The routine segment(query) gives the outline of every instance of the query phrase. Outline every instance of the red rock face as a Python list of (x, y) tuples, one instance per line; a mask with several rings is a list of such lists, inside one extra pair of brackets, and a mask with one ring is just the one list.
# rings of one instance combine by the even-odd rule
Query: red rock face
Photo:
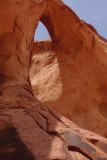
[[(35, 41), (32, 53), (31, 76), (31, 80), (33, 91), (35, 95), (40, 101), (49, 106), (53, 108), (83, 128), (93, 131), (106, 137), (107, 135), (107, 72), (107, 41), (100, 37), (96, 31), (91, 25), (87, 24), (79, 19), (72, 10), (70, 10), (67, 6), (61, 5), (56, 5), (56, 3), (49, 2), (47, 11), (46, 15), (41, 18), (41, 20), (47, 28), (51, 36), (52, 40), (40, 41)], [(53, 9), (52, 11), (51, 6)]]
[[(52, 109), (45, 106), (33, 95), (30, 82), (30, 78), (33, 86), (33, 77), (36, 82), (37, 71), (38, 73), (38, 77), (41, 80), (42, 76), (47, 79), (47, 68), (40, 77), (40, 65), (43, 72), (44, 65), (51, 66), (55, 69), (50, 70), (49, 76), (50, 77), (51, 70), (53, 75), (52, 84), (47, 86), (51, 88), (46, 89), (44, 84), (45, 80), (41, 81), (43, 89), (44, 95), (52, 99), (54, 105), (54, 102), (59, 94), (63, 97), (64, 93), (62, 86), (67, 89), (62, 82), (60, 69), (58, 69), (58, 61), (65, 62), (69, 60), (68, 66), (75, 62), (84, 46), (85, 37), (87, 37), (87, 41), (90, 43), (93, 32), (92, 33), (87, 29), (87, 25), (80, 21), (76, 15), (71, 10), (58, 0), (47, 1), (43, 0), (28, 1), (24, 0), (5, 0), (0, 2), (0, 160), (73, 160), (107, 160), (107, 139), (87, 130), (81, 129), (71, 121), (67, 119)], [(35, 30), (40, 19), (48, 29), (52, 39), (52, 44), (51, 41), (34, 44), (33, 39)], [(106, 63), (104, 58), (106, 49), (104, 50), (105, 43), (95, 34), (94, 38), (98, 40), (94, 42), (96, 46), (95, 50), (101, 51), (98, 57), (98, 63), (101, 59)], [(65, 15), (67, 22), (72, 29), (70, 33), (67, 26), (61, 28), (58, 22), (63, 25), (66, 23), (60, 18)], [(38, 83), (39, 90), (34, 90), (35, 96), (37, 92), (42, 98), (42, 96), (40, 89), (42, 89), (39, 80)], [(104, 83), (102, 88), (102, 82), (97, 90), (103, 94), (105, 89)], [(67, 76), (66, 80), (70, 81), (70, 77), (65, 74), (67, 74), (66, 70), (63, 70), (62, 74)], [(103, 112), (99, 104), (99, 109), (103, 118), (107, 112)], [(65, 109), (57, 106), (56, 109), (63, 113)], [(101, 106), (105, 106), (105, 101), (104, 97)], [(66, 34), (64, 34), (64, 30), (71, 35), (70, 37)], [(55, 91), (55, 96), (50, 96), (52, 92)], [(87, 54), (89, 54), (88, 50), (89, 48), (86, 42), (87, 50)], [(66, 95), (64, 100), (68, 104), (66, 97), (69, 95)], [(88, 38), (86, 33), (90, 33)], [(44, 55), (44, 59), (41, 63), (41, 61)], [(29, 64), (31, 64), (31, 73)], [(49, 91), (53, 91), (48, 94), (46, 94)], [(53, 81), (56, 86), (54, 88)], [(72, 87), (70, 83), (68, 87)], [(33, 67), (36, 63), (36, 68)], [(73, 39), (69, 38), (75, 36)], [(72, 24), (71, 22), (71, 18), (72, 16)], [(54, 61), (54, 67), (52, 66)], [(53, 84), (53, 90), (51, 87)], [(69, 75), (70, 68), (68, 72)], [(56, 88), (58, 89), (56, 93)], [(43, 50), (41, 55), (42, 48)], [(96, 52), (92, 54), (96, 54)], [(59, 57), (59, 59), (55, 57)], [(59, 67), (65, 66), (63, 65)], [(29, 77), (30, 73), (31, 77)], [(80, 113), (79, 108), (78, 111)], [(102, 118), (101, 123), (102, 125)]]

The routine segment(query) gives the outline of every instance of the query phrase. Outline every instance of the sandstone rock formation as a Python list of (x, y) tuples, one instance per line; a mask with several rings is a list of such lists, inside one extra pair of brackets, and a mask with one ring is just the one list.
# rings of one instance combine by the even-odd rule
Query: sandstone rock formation
[[(107, 160), (107, 139), (88, 131), (81, 129), (74, 124), (73, 123), (54, 111), (48, 108), (46, 108), (38, 103), (29, 95), (29, 99), (26, 104), (31, 103), (30, 107), (24, 104), (18, 108), (18, 106), (11, 108), (4, 108), (0, 113), (0, 160), (55, 160)], [(29, 101), (33, 101), (34, 107), (32, 103)]]
[[(85, 25), (83, 22), (79, 23), (80, 21), (76, 15), (66, 6), (59, 0), (22, 0), (1, 0), (0, 3), (0, 160), (89, 160), (107, 160), (107, 139), (92, 132), (82, 129), (77, 126), (72, 122), (61, 115), (52, 109), (43, 105), (38, 99), (36, 99), (32, 92), (29, 75), (30, 70), (30, 66), (33, 59), (32, 55), (34, 50), (39, 51), (41, 43), (34, 44), (33, 37), (39, 21), (40, 19), (48, 29), (50, 34), (52, 38), (52, 42), (45, 42), (48, 50), (52, 44), (55, 50), (59, 52), (59, 46), (62, 53), (62, 58), (66, 57), (67, 53), (69, 58), (71, 54), (74, 61), (81, 54), (78, 54), (81, 49), (83, 49), (84, 44), (81, 38), (82, 34), (84, 40), (86, 36), (89, 43), (91, 42), (91, 34), (89, 30), (83, 26)], [(71, 22), (70, 17), (72, 17), (73, 24), (70, 26), (71, 30), (70, 34), (75, 37), (68, 43), (69, 36), (65, 34), (64, 38), (61, 29), (56, 20), (60, 14), (60, 19), (64, 14), (68, 17), (67, 21)], [(99, 38), (98, 45), (96, 49), (101, 50), (98, 63), (102, 59), (104, 60), (105, 56), (104, 47), (105, 43)], [(46, 58), (49, 53), (49, 59), (48, 64), (51, 64), (50, 53), (51, 52), (45, 53), (43, 49), (43, 54)], [(53, 56), (56, 56), (56, 52), (52, 50), (52, 61), (54, 60)], [(34, 68), (31, 67), (31, 79), (32, 79)], [(43, 63), (42, 66), (47, 62), (47, 57)], [(59, 75), (59, 70), (57, 70), (56, 74)], [(86, 32), (90, 33), (88, 38)], [(88, 49), (87, 45), (87, 54), (89, 54)], [(36, 57), (40, 58), (39, 53)], [(62, 25), (64, 24), (62, 19), (61, 21)], [(36, 68), (39, 71), (40, 66)], [(103, 122), (101, 118), (101, 127)], [(82, 30), (81, 34), (79, 35), (80, 30)], [(36, 61), (35, 57), (33, 61)], [(102, 65), (103, 67), (106, 62)], [(38, 79), (39, 77), (39, 72), (38, 73)], [(74, 28), (76, 30), (74, 33)], [(42, 45), (41, 49), (44, 47)], [(62, 39), (59, 38), (62, 36)], [(75, 26), (75, 22), (77, 25)], [(36, 49), (34, 49), (36, 45)], [(60, 79), (59, 85), (61, 81)]]
[(33, 91), (35, 95), (40, 101), (58, 111), (81, 127), (97, 133), (106, 137), (107, 137), (107, 41), (98, 35), (97, 31), (90, 25), (79, 19), (67, 6), (62, 5), (56, 5), (56, 3), (49, 2), (47, 9), (48, 13), (40, 19), (42, 23), (46, 26), (50, 34), (52, 40), (36, 41), (35, 42), (32, 53), (31, 72), (31, 80)]

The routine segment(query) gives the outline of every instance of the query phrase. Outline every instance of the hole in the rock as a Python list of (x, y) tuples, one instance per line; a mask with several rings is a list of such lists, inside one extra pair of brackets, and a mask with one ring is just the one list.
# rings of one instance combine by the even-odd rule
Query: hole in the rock
[(50, 36), (47, 29), (44, 25), (43, 23), (39, 22), (39, 23), (34, 36), (34, 40), (40, 40), (49, 39), (50, 37)]

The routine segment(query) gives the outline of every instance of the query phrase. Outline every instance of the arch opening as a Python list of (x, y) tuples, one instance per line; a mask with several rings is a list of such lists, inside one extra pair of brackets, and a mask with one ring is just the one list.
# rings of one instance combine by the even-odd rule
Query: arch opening
[(51, 39), (51, 38), (47, 29), (43, 23), (39, 21), (39, 23), (34, 35), (34, 41), (40, 40)]

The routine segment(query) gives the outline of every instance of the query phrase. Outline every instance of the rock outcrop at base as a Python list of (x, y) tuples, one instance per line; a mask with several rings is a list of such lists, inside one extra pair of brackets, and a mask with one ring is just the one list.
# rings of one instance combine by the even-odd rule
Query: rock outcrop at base
[[(35, 69), (39, 71), (40, 67), (33, 68), (31, 66), (33, 58), (32, 56), (35, 51), (35, 47), (33, 37), (39, 21), (42, 21), (48, 29), (52, 39), (52, 44), (55, 50), (59, 52), (59, 47), (62, 54), (62, 59), (68, 56), (64, 54), (72, 55), (74, 62), (80, 54), (79, 52), (84, 48), (83, 38), (87, 37), (87, 41), (91, 43), (92, 34), (84, 25), (75, 14), (59, 0), (50, 0), (52, 1), (44, 0), (1, 0), (0, 3), (0, 160), (89, 160), (107, 160), (107, 139), (87, 130), (82, 129), (66, 118), (52, 109), (42, 104), (34, 95), (34, 92), (36, 95), (36, 90), (32, 91), (30, 80), (32, 80), (32, 76), (35, 70)], [(61, 28), (57, 23), (56, 19), (61, 20), (62, 26), (64, 21), (60, 18), (65, 14), (67, 18), (65, 19), (71, 24), (71, 18), (73, 23), (68, 27), (72, 28), (70, 34), (73, 39), (69, 38), (69, 35), (65, 34), (63, 38)], [(98, 60), (104, 59), (105, 57), (104, 46), (107, 44), (99, 38), (98, 45), (96, 49), (101, 50)], [(101, 124), (98, 122), (101, 127), (106, 124), (106, 117), (103, 122), (101, 118)], [(36, 48), (40, 49), (41, 43), (39, 43), (40, 47), (36, 43)], [(44, 46), (50, 46), (51, 44), (46, 42)], [(51, 65), (50, 57), (47, 65)], [(48, 58), (44, 59), (43, 66)], [(43, 49), (43, 55), (47, 56)], [(55, 56), (52, 49), (52, 57)], [(40, 54), (34, 56), (40, 58)], [(105, 129), (103, 127), (103, 133), (105, 133)], [(67, 30), (66, 25), (63, 29)], [(87, 45), (87, 54), (89, 54)], [(79, 98), (77, 103), (81, 102)], [(86, 32), (91, 36), (87, 36)], [(105, 66), (106, 60), (105, 63), (101, 66)], [(60, 15), (59, 19), (57, 15)], [(36, 61), (35, 57), (33, 61)], [(32, 71), (30, 72), (30, 66)], [(59, 73), (58, 69), (56, 73)], [(85, 118), (88, 127), (88, 123)], [(38, 79), (39, 77), (39, 72), (38, 73)], [(102, 114), (106, 114), (106, 112)]]
[[(0, 156), (0, 160), (57, 160), (107, 160), (107, 139), (96, 134), (80, 128), (57, 112), (43, 105), (28, 91), (22, 87), (11, 87), (5, 90), (1, 93), (3, 93), (2, 97), (6, 103), (0, 101)], [(10, 90), (10, 97), (6, 96), (9, 92)], [(9, 100), (11, 99), (11, 103)], [(17, 89), (17, 93), (16, 90), (14, 90)]]

